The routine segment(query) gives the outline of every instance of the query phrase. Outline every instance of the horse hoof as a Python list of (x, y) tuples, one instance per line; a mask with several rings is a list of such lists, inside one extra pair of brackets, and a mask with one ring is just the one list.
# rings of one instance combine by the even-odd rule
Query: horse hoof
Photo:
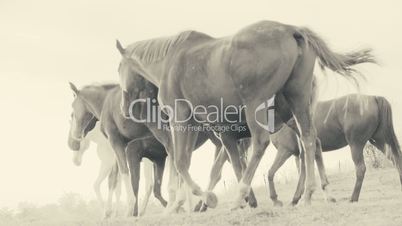
[(208, 207), (207, 205), (203, 204), (201, 207), (200, 212), (204, 212), (207, 211)]
[(112, 214), (112, 211), (110, 210), (106, 210), (108, 211), (105, 211), (103, 218), (103, 219), (107, 219), (111, 218)]
[(161, 204), (163, 207), (167, 207), (168, 204), (167, 201), (163, 200), (162, 202), (161, 200)]
[(298, 200), (292, 200), (290, 204), (288, 205), (294, 207), (298, 204)]
[[(283, 205), (283, 203), (281, 201), (277, 200), (274, 201), (274, 206), (277, 207), (282, 207)], [(293, 203), (292, 201), (291, 205)]]
[(251, 208), (257, 208), (258, 204), (256, 201), (249, 201), (248, 203)]
[(235, 204), (231, 209), (231, 211), (234, 211), (240, 209), (244, 209), (247, 205), (247, 204), (243, 198), (241, 201), (235, 203)]
[(202, 200), (200, 200), (194, 208), (194, 212), (200, 212), (201, 208), (203, 204)]
[(215, 208), (217, 206), (218, 200), (217, 196), (212, 192), (206, 192), (205, 197), (205, 203), (208, 207), (213, 208)]
[(332, 203), (336, 203), (336, 199), (332, 197), (328, 197), (327, 200), (327, 202)]

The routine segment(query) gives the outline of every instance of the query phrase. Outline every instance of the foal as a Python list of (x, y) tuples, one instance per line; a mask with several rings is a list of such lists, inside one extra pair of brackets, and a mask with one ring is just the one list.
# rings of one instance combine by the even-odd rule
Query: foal
[[(96, 144), (97, 155), (100, 161), (100, 166), (99, 170), (98, 175), (93, 185), (96, 196), (99, 203), (103, 206), (105, 210), (105, 214), (111, 210), (112, 210), (112, 204), (113, 194), (115, 195), (116, 201), (115, 211), (117, 211), (119, 207), (121, 190), (120, 179), (118, 174), (118, 170), (116, 162), (116, 158), (112, 149), (105, 136), (101, 133), (99, 123), (97, 123), (94, 129), (88, 132), (84, 139), (80, 141), (79, 146), (79, 150), (73, 152), (73, 163), (77, 166), (81, 165), (83, 156), (85, 152), (89, 147), (90, 143), (92, 142)], [(109, 175), (108, 181), (109, 181), (108, 185), (109, 189), (107, 201), (105, 205), (101, 192), (101, 184)]]

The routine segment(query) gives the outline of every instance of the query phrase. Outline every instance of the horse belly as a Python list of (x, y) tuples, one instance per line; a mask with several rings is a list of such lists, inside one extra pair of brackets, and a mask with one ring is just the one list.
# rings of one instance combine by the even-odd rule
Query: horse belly
[(129, 139), (129, 140), (133, 139), (140, 138), (151, 135), (151, 133), (147, 127), (144, 124), (140, 123), (133, 122), (132, 119), (122, 119), (120, 122), (120, 120), (116, 122), (118, 129), (121, 135)]
[(323, 152), (339, 149), (346, 146), (347, 142), (345, 137), (342, 131), (337, 130), (326, 127), (323, 128), (317, 128), (317, 134), (321, 142)]
[[(231, 86), (229, 85), (218, 87), (214, 84), (208, 86), (204, 86), (204, 92), (193, 92), (192, 95), (188, 95), (190, 103), (192, 106), (194, 117), (209, 124), (225, 124), (240, 123), (244, 121), (242, 116), (244, 107), (241, 100)], [(203, 98), (199, 98), (201, 94)]]

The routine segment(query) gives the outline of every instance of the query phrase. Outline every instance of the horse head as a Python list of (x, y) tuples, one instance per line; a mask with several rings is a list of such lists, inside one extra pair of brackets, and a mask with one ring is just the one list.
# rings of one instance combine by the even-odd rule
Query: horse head
[(134, 56), (131, 56), (122, 46), (118, 40), (116, 43), (117, 48), (122, 56), (122, 59), (119, 65), (118, 71), (119, 73), (120, 85), (122, 89), (122, 95), (120, 108), (123, 115), (127, 118), (131, 116), (129, 112), (136, 109), (130, 109), (130, 107), (133, 107), (133, 101), (138, 100), (140, 95), (146, 88), (147, 80), (143, 77), (147, 73), (141, 62)]
[(71, 115), (70, 128), (68, 142), (69, 147), (74, 151), (81, 151), (86, 149), (84, 139), (88, 132), (93, 129), (97, 121), (97, 119), (93, 113), (90, 108), (91, 108), (89, 104), (81, 93), (74, 84), (70, 83), (70, 88), (72, 89), (74, 96), (74, 100), (72, 104), (73, 111)]

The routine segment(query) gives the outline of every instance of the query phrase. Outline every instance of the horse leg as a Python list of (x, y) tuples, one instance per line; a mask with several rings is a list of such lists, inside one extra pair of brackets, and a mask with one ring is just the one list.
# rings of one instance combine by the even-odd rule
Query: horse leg
[(300, 157), (299, 156), (295, 156), (294, 161), (295, 159), (295, 163), (297, 170), (298, 174), (300, 175), (301, 170), (300, 165)]
[(364, 145), (360, 144), (350, 144), (352, 159), (355, 165), (356, 173), (356, 179), (354, 189), (351, 198), (350, 202), (357, 202), (359, 198), (360, 193), (366, 169), (363, 153), (363, 149)]
[(316, 132), (313, 126), (312, 121), (312, 113), (310, 108), (308, 105), (308, 101), (297, 100), (293, 100), (292, 103), (294, 111), (295, 116), (301, 132), (302, 147), (305, 153), (305, 160), (304, 158), (306, 169), (306, 196), (305, 200), (306, 204), (311, 204), (311, 197), (315, 189), (315, 175), (314, 168), (315, 150), (316, 146), (315, 144), (316, 136)]
[[(189, 193), (191, 193), (191, 188), (188, 188), (183, 179), (179, 175), (178, 182), (178, 188), (176, 192), (176, 197), (175, 201), (170, 207), (168, 211), (169, 212), (174, 212), (178, 213), (182, 211), (185, 211), (183, 207), (182, 207), (185, 202), (188, 197), (189, 199)], [(189, 209), (188, 212), (191, 212), (191, 209)]]
[(278, 196), (276, 192), (274, 181), (274, 176), (277, 171), (286, 161), (292, 154), (293, 153), (289, 151), (284, 148), (277, 148), (277, 153), (274, 161), (271, 167), (268, 172), (268, 178), (270, 193), (270, 197), (274, 204), (274, 206), (283, 206), (283, 203), (277, 198)]
[(193, 202), (192, 191), (190, 187), (186, 185), (184, 185), (185, 190), (186, 194), (187, 206), (187, 212), (189, 215), (192, 211), (193, 207)]
[(139, 189), (140, 171), (141, 156), (139, 152), (143, 150), (143, 146), (141, 142), (139, 141), (131, 141), (127, 146), (126, 150), (129, 168), (130, 170), (131, 180), (131, 184), (133, 192), (135, 198), (134, 207), (132, 210), (132, 216), (137, 217), (138, 215), (138, 193)]
[[(174, 140), (174, 162), (177, 170), (181, 177), (194, 195), (201, 196), (206, 203), (209, 207), (214, 208), (217, 203), (217, 199), (216, 195), (211, 192), (203, 192), (199, 186), (192, 179), (188, 171), (190, 166), (191, 160), (192, 151), (194, 150), (195, 145), (198, 136), (198, 132), (182, 131), (174, 128), (186, 128), (192, 125), (185, 123), (181, 124), (176, 122), (171, 123), (171, 128), (172, 136)], [(186, 112), (176, 112), (179, 118), (187, 118), (188, 114), (182, 114)], [(177, 109), (183, 109), (182, 107)]]
[(115, 215), (117, 216), (119, 215), (118, 213), (120, 208), (121, 192), (121, 179), (119, 174), (117, 174), (116, 177), (117, 177), (117, 181), (116, 186), (114, 191), (115, 195), (115, 208), (114, 206), (115, 211)]
[(127, 206), (128, 214), (131, 212), (134, 207), (135, 199), (132, 188), (128, 165), (127, 164), (127, 158), (125, 149), (127, 144), (119, 135), (118, 137), (116, 130), (108, 130), (107, 132), (110, 144), (115, 152), (116, 156), (121, 179), (124, 184), (126, 190)]
[(167, 201), (163, 198), (161, 194), (161, 190), (163, 175), (165, 167), (165, 164), (166, 158), (162, 158), (162, 159), (156, 161), (154, 165), (154, 182), (153, 191), (155, 198), (159, 200), (162, 206), (165, 207), (167, 206)]
[(293, 206), (297, 205), (297, 204), (301, 198), (302, 194), (304, 193), (306, 176), (306, 171), (304, 155), (304, 151), (302, 150), (300, 150), (300, 157), (299, 157), (301, 161), (299, 178), (298, 181), (297, 187), (293, 198), (291, 204)]
[(321, 182), (321, 187), (325, 195), (326, 200), (329, 202), (336, 202), (336, 199), (331, 196), (331, 194), (328, 184), (329, 186), (329, 181), (327, 177), (323, 160), (322, 155), (321, 141), (317, 138), (316, 143), (316, 151), (315, 156), (316, 164), (318, 169)]
[[(238, 142), (236, 146), (240, 155), (241, 174), (243, 175), (244, 172), (247, 167), (247, 152), (250, 145), (247, 141), (247, 145), (244, 140), (240, 140), (240, 144), (239, 146)], [(250, 188), (250, 191), (249, 196), (245, 198), (245, 200), (249, 205), (252, 208), (256, 208), (258, 205), (254, 192), (252, 188)], [(238, 179), (239, 180), (242, 178)]]
[[(226, 151), (222, 145), (221, 147), (217, 147), (216, 151), (215, 152), (215, 158), (210, 174), (210, 180), (208, 184), (207, 191), (212, 191), (221, 178), (222, 169), (224, 164), (228, 158)], [(195, 212), (204, 212), (207, 210), (207, 206), (201, 199), (194, 209)]]
[[(222, 133), (221, 136), (221, 140), (227, 152), (236, 177), (239, 183), (242, 178), (243, 173), (242, 170), (242, 163), (241, 163), (239, 150), (237, 148), (237, 140), (235, 140), (232, 136), (225, 134), (227, 133)], [(243, 208), (245, 207), (245, 201), (247, 197), (248, 199), (248, 193), (244, 198), (244, 199), (240, 207)]]
[[(235, 200), (234, 205), (232, 209), (237, 209), (242, 207), (245, 198), (249, 195), (251, 189), (251, 183), (257, 168), (264, 154), (266, 149), (270, 142), (269, 131), (260, 126), (257, 122), (267, 122), (267, 115), (265, 111), (258, 114), (254, 110), (267, 100), (261, 99), (256, 98), (248, 104), (245, 112), (247, 120), (251, 135), (253, 151), (250, 161), (247, 167), (244, 171), (242, 179), (240, 180), (238, 194)], [(232, 153), (232, 151), (229, 152)]]
[(210, 173), (210, 179), (207, 190), (210, 191), (211, 191), (215, 188), (216, 184), (220, 181), (222, 174), (222, 169), (225, 162), (229, 159), (226, 151), (223, 145), (220, 148), (216, 150), (215, 160)]
[(99, 170), (98, 175), (93, 185), (94, 190), (98, 201), (101, 206), (105, 208), (105, 204), (101, 193), (101, 185), (102, 183), (106, 178), (109, 174), (113, 166), (113, 165), (111, 166), (104, 161), (101, 161), (100, 167)]
[(148, 204), (149, 198), (153, 189), (154, 185), (153, 182), (153, 163), (148, 160), (143, 159), (146, 161), (143, 161), (144, 170), (145, 184), (145, 195), (140, 209), (139, 216), (143, 216), (145, 213), (146, 208)]
[[(110, 217), (110, 216), (113, 211), (112, 212), (113, 200), (113, 195), (115, 191), (117, 186), (118, 174), (118, 167), (116, 163), (115, 159), (104, 159), (103, 162), (105, 165), (105, 167), (109, 169), (108, 175), (108, 195), (107, 202), (105, 207), (104, 216), (106, 218)], [(117, 210), (116, 208), (115, 213)]]
[(168, 155), (169, 159), (169, 172), (168, 191), (168, 204), (165, 209), (164, 212), (165, 214), (169, 214), (171, 212), (171, 208), (173, 205), (176, 199), (176, 193), (178, 189), (179, 177), (176, 169), (174, 165), (174, 160), (173, 156), (174, 154), (173, 152)]
[(305, 189), (306, 193), (305, 203), (310, 205), (312, 195), (316, 187), (315, 178), (315, 171), (314, 166), (316, 143), (316, 131), (313, 122), (313, 108), (315, 101), (313, 93), (313, 74), (316, 57), (314, 51), (303, 48), (303, 51), (297, 60), (289, 79), (284, 88), (284, 95), (295, 118), (298, 129), (300, 133), (302, 148), (305, 152), (306, 180), (306, 185)]

